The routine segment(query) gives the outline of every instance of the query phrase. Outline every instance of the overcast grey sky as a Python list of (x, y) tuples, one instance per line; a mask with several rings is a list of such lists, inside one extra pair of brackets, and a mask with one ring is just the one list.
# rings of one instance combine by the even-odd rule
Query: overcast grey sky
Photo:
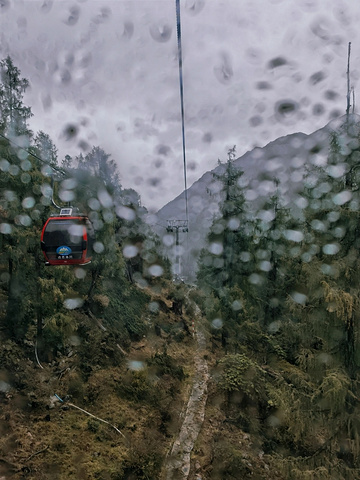
[[(151, 210), (157, 210), (180, 193), (184, 189), (176, 28), (175, 0), (72, 0), (0, 0), (0, 58), (10, 55), (31, 86), (24, 100), (34, 113), (29, 126), (36, 132), (42, 130), (49, 134), (58, 148), (60, 159), (67, 153), (74, 156), (96, 145), (101, 146), (117, 162), (124, 187), (132, 187), (140, 193), (143, 204)], [(360, 2), (352, 0), (181, 0), (186, 142), (188, 186), (217, 165), (218, 158), (225, 160), (227, 149), (235, 144), (239, 156), (255, 146), (263, 146), (280, 136), (299, 131), (310, 133), (326, 124), (334, 117), (346, 113), (346, 75), (348, 42), (352, 42), (351, 83), (357, 93), (359, 79), (360, 41), (359, 37)], [(66, 133), (68, 125), (77, 125), (77, 134), (70, 138)]]

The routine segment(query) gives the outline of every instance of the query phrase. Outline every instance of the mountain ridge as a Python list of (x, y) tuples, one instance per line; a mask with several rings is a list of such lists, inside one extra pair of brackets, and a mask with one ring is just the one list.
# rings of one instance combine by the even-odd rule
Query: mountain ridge
[[(283, 198), (290, 202), (301, 188), (304, 177), (306, 164), (321, 165), (327, 157), (331, 132), (338, 129), (347, 122), (350, 124), (359, 123), (360, 115), (353, 114), (332, 120), (323, 127), (310, 134), (299, 132), (280, 137), (261, 147), (256, 147), (234, 160), (234, 165), (244, 172), (242, 180), (247, 188), (248, 201), (256, 201), (258, 206), (279, 188)], [(183, 263), (182, 274), (190, 279), (194, 279), (197, 259), (201, 250), (205, 245), (206, 237), (214, 217), (219, 211), (219, 192), (222, 185), (214, 178), (214, 174), (220, 174), (225, 162), (206, 172), (187, 189), (188, 206), (189, 233), (185, 235), (179, 235), (180, 253)], [(153, 228), (160, 236), (164, 236), (164, 227), (168, 220), (186, 219), (185, 196), (184, 191), (160, 209), (153, 218)], [(167, 239), (167, 254), (174, 263), (179, 253), (171, 240)]]

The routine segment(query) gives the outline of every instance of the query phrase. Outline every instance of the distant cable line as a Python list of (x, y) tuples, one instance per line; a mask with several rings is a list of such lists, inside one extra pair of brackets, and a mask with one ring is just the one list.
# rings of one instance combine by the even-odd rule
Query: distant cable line
[(185, 131), (184, 116), (184, 104), (183, 83), (182, 60), (181, 30), (180, 5), (180, 0), (176, 0), (176, 11), (177, 33), (178, 52), (179, 74), (180, 95), (181, 109), (182, 133), (182, 143), (183, 157), (184, 175), (185, 197), (186, 220), (188, 221), (188, 203), (187, 184), (186, 161)]

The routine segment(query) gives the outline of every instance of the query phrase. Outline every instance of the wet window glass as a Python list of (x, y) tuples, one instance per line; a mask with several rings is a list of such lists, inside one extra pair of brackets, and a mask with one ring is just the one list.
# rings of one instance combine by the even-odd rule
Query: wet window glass
[(158, 479), (221, 480), (238, 478), (351, 480), (359, 477), (360, 257), (360, 121), (358, 106), (360, 40), (359, 35), (360, 3), (317, 0), (218, 1), (214, 0), (36, 0), (28, 1), (0, 0), (0, 479), (92, 479), (107, 480)]

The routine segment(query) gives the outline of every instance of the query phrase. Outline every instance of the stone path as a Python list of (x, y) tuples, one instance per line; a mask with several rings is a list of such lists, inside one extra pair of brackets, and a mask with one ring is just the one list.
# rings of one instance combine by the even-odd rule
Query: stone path
[(191, 453), (203, 423), (205, 414), (205, 409), (207, 398), (208, 366), (204, 356), (204, 352), (206, 345), (206, 340), (204, 334), (196, 330), (197, 350), (195, 357), (195, 373), (191, 393), (188, 401), (183, 423), (178, 436), (175, 441), (165, 463), (166, 480), (184, 480), (188, 478), (190, 470), (191, 460)]

